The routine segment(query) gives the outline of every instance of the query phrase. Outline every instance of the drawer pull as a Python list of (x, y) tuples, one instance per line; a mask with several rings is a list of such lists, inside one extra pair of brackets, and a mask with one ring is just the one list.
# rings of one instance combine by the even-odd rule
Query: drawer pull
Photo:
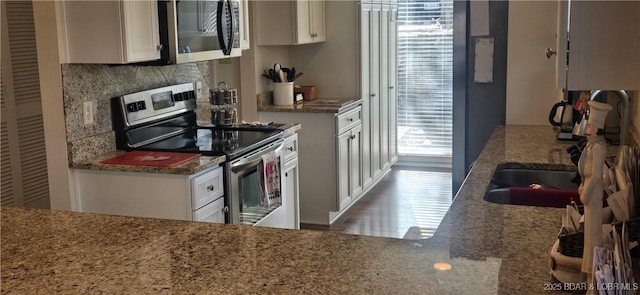
[(288, 173), (285, 172), (285, 177), (288, 177)]
[(215, 189), (215, 186), (213, 185), (208, 185), (207, 188), (207, 190), (212, 191), (216, 190)]
[(287, 149), (288, 151), (292, 151), (295, 149), (292, 147), (288, 147)]
[(355, 120), (352, 118), (347, 119), (351, 122), (352, 122)]

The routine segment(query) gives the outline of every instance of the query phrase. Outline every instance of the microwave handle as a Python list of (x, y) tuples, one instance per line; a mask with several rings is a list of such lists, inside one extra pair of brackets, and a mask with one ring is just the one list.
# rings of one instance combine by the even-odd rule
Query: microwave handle
[[(218, 2), (217, 17), (217, 23), (218, 39), (219, 43), (224, 55), (230, 55), (233, 46), (234, 36), (234, 17), (232, 0), (221, 0)], [(230, 27), (228, 31), (228, 40), (224, 40), (224, 34), (222, 25), (225, 20), (229, 20)], [(223, 17), (224, 5), (227, 4), (228, 12), (228, 17)]]

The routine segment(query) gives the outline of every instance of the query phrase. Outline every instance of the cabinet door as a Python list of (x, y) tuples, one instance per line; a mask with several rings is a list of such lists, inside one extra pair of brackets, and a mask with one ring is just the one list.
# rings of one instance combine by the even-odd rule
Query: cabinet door
[[(560, 79), (562, 74), (562, 66), (566, 64), (566, 86), (568, 90), (578, 90), (601, 89), (605, 90), (632, 89), (640, 89), (640, 38), (637, 31), (640, 26), (640, 1), (572, 1), (568, 4), (564, 1), (560, 1), (559, 28), (566, 29), (567, 25), (564, 20), (568, 18), (569, 41), (568, 46), (568, 58), (558, 57), (559, 66), (558, 71)], [(561, 50), (564, 43), (565, 30), (558, 32), (560, 42), (564, 42), (557, 48)], [(561, 83), (558, 87), (565, 87)]]
[(249, 18), (248, 14), (249, 8), (248, 0), (240, 0), (238, 6), (240, 19), (238, 23), (240, 27), (240, 47), (242, 50), (246, 50), (250, 48), (249, 22)]
[(125, 58), (125, 62), (130, 62), (160, 59), (160, 52), (158, 47), (160, 43), (159, 38), (157, 1), (123, 1), (123, 14), (125, 42), (124, 46), (126, 54)]
[(372, 5), (369, 26), (370, 37), (369, 48), (369, 80), (370, 85), (369, 120), (370, 124), (369, 128), (370, 138), (370, 163), (371, 175), (375, 180), (381, 175), (380, 150), (380, 63), (380, 4)]
[(390, 5), (382, 5), (382, 9), (380, 15), (380, 94), (379, 103), (380, 141), (380, 165), (382, 170), (386, 169), (390, 166), (389, 153), (389, 106), (388, 108), (389, 100), (389, 73), (391, 69), (389, 67), (389, 40), (388, 36), (389, 28), (389, 15)]
[(283, 171), (283, 206), (286, 206), (285, 211), (285, 228), (295, 229), (299, 229), (299, 181), (298, 158), (296, 157), (285, 163)]
[(349, 155), (350, 159), (349, 172), (349, 193), (353, 201), (360, 196), (363, 190), (362, 187), (362, 146), (361, 137), (362, 131), (362, 127), (363, 126), (359, 125), (352, 128), (349, 143)]
[(567, 62), (568, 38), (568, 29), (569, 5), (568, 1), (559, 0), (558, 3), (557, 31), (556, 36), (556, 46), (557, 50), (556, 61), (556, 87), (560, 89), (566, 89)]
[(311, 0), (310, 9), (311, 7), (310, 14), (311, 30), (311, 34), (313, 42), (319, 42), (326, 41), (325, 24), (325, 0)]
[(389, 24), (388, 41), (389, 49), (388, 56), (389, 70), (388, 97), (389, 107), (388, 111), (389, 117), (389, 153), (390, 163), (392, 164), (396, 162), (398, 157), (397, 152), (397, 91), (396, 87), (397, 83), (397, 26), (396, 19), (397, 7), (395, 4), (391, 9), (389, 17)]
[(324, 0), (296, 0), (296, 37), (297, 35), (296, 44), (304, 44), (325, 41), (325, 30), (324, 17), (325, 11)]
[(371, 4), (362, 4), (360, 14), (360, 50), (361, 64), (360, 75), (361, 87), (360, 91), (362, 99), (362, 127), (361, 142), (363, 147), (362, 151), (363, 163), (363, 185), (366, 190), (372, 183), (372, 177), (370, 161), (370, 103), (371, 99), (370, 76), (370, 34), (369, 29), (371, 9)]
[(338, 147), (337, 164), (338, 172), (337, 170), (338, 186), (338, 207), (339, 211), (340, 211), (347, 207), (352, 201), (350, 193), (350, 185), (349, 181), (350, 175), (350, 148), (351, 132), (347, 131), (338, 136)]
[(63, 1), (64, 29), (68, 63), (96, 63), (119, 64), (160, 59), (157, 1)]
[(193, 220), (198, 222), (221, 223), (225, 223), (225, 217), (224, 198), (219, 198), (214, 201), (201, 208), (198, 210), (194, 211)]

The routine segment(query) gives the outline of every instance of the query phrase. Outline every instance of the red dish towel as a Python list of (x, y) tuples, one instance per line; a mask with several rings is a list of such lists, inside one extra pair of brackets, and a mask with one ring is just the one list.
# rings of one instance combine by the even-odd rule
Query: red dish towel
[(579, 195), (577, 191), (571, 190), (547, 189), (537, 189), (522, 187), (509, 187), (509, 194), (510, 204), (515, 205), (524, 205), (535, 206), (552, 207), (565, 208), (566, 205), (570, 205), (573, 200), (579, 205), (581, 204)]

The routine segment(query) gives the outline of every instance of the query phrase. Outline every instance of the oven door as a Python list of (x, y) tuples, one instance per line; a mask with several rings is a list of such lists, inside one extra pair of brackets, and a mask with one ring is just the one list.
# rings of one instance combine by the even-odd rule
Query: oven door
[[(278, 140), (242, 157), (226, 163), (229, 172), (228, 199), (228, 204), (231, 209), (230, 223), (248, 225), (277, 227), (282, 222), (279, 217), (282, 210), (281, 181), (283, 141)], [(271, 159), (264, 160), (268, 155)]]
[(166, 18), (160, 17), (162, 27), (166, 22), (167, 33), (161, 32), (161, 40), (164, 39), (162, 34), (167, 34), (168, 50), (162, 53), (169, 55), (170, 63), (184, 63), (239, 56), (241, 55), (240, 42), (240, 4), (238, 0), (195, 0), (187, 1), (171, 0), (166, 2), (165, 9), (159, 9), (160, 14), (166, 14)]

